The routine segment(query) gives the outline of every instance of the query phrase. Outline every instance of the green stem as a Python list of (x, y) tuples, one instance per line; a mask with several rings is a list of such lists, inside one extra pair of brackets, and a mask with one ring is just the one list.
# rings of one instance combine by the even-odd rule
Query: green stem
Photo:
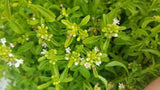
[(56, 90), (61, 90), (59, 88), (59, 84), (58, 84), (54, 87), (56, 87)]

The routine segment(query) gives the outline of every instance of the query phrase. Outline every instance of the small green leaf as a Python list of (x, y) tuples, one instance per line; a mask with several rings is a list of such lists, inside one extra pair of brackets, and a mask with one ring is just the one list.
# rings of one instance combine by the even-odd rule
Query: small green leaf
[(129, 73), (129, 72), (127, 68), (123, 63), (117, 61), (113, 61), (111, 62), (106, 65), (105, 66), (105, 67), (109, 67), (118, 66), (123, 67), (126, 71), (128, 75)]
[(158, 50), (150, 49), (142, 49), (139, 51), (148, 52), (149, 52), (156, 55), (160, 57), (160, 52)]
[(50, 81), (48, 82), (38, 86), (37, 88), (39, 89), (43, 89), (49, 86), (53, 81)]
[(96, 42), (100, 39), (101, 39), (101, 36), (95, 36), (93, 37), (89, 37), (83, 40), (83, 44), (92, 44)]
[(20, 47), (18, 49), (18, 53), (26, 52), (27, 51), (32, 48), (32, 47), (34, 43), (32, 42), (28, 42), (26, 43)]
[(79, 67), (78, 71), (79, 69), (79, 71), (82, 75), (83, 76), (87, 79), (90, 77), (90, 72), (88, 71), (89, 70), (82, 66), (80, 67)]
[(83, 25), (87, 24), (90, 19), (90, 15), (89, 15), (85, 17), (84, 17), (80, 23), (79, 26), (83, 26)]
[(65, 83), (69, 82), (73, 80), (73, 77), (68, 77), (64, 79), (60, 82), (65, 82)]
[(56, 17), (54, 13), (51, 11), (42, 7), (43, 6), (37, 5), (29, 4), (30, 7), (34, 8), (34, 10), (36, 10), (40, 12), (42, 16), (47, 20), (45, 21), (51, 22), (55, 21), (55, 17)]
[(104, 78), (102, 76), (98, 75), (98, 77), (105, 85), (106, 90), (107, 90), (108, 85), (108, 81)]
[(21, 34), (24, 32), (20, 24), (12, 20), (10, 20), (9, 23), (11, 30), (12, 30), (16, 33)]
[(66, 40), (64, 46), (65, 44), (65, 48), (67, 48), (72, 42), (74, 38), (72, 37), (70, 37), (70, 38)]
[(72, 26), (72, 22), (71, 24), (68, 20), (62, 20), (60, 21), (68, 27), (71, 27)]
[(63, 81), (66, 77), (67, 79), (68, 73), (68, 69), (67, 66), (63, 72), (60, 77), (60, 81)]
[(154, 21), (152, 17), (146, 17), (144, 20), (144, 21), (141, 26), (143, 28), (145, 28), (150, 22)]

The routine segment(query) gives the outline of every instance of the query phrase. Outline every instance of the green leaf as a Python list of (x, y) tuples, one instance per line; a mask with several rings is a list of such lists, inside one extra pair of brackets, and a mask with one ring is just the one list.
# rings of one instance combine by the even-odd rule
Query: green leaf
[(66, 12), (69, 14), (74, 13), (76, 11), (81, 7), (78, 6), (76, 6)]
[(87, 16), (83, 18), (79, 25), (79, 26), (83, 26), (83, 25), (87, 24), (90, 19), (90, 15), (87, 15)]
[(98, 76), (98, 77), (105, 85), (106, 90), (107, 90), (108, 82), (106, 79), (99, 75)]
[(94, 77), (98, 78), (96, 77), (98, 77), (98, 72), (95, 70), (93, 70)]
[(68, 73), (68, 69), (67, 66), (63, 72), (60, 77), (60, 81), (63, 81), (66, 77), (67, 79)]
[(4, 9), (5, 7), (3, 14), (6, 18), (7, 17), (8, 20), (11, 16), (10, 7), (9, 8), (10, 3), (9, 5), (9, 0), (4, 0), (5, 2), (4, 1), (5, 6)]
[(87, 80), (90, 76), (90, 72), (88, 71), (89, 70), (82, 66), (80, 67), (78, 68), (80, 69), (78, 69), (82, 76), (84, 76)]
[(105, 67), (109, 67), (118, 66), (123, 67), (126, 71), (128, 75), (129, 73), (129, 72), (127, 68), (123, 63), (117, 61), (113, 61), (111, 62), (106, 65), (105, 66)]
[(146, 17), (144, 20), (144, 21), (141, 26), (143, 28), (145, 28), (150, 22), (154, 21), (152, 17)]
[(26, 52), (27, 51), (32, 48), (32, 47), (34, 43), (31, 41), (32, 42), (28, 42), (23, 45), (22, 46), (18, 48), (18, 53)]
[(48, 82), (38, 86), (37, 88), (39, 89), (43, 89), (49, 86), (53, 81), (50, 81)]
[(64, 79), (60, 82), (65, 82), (65, 83), (69, 82), (73, 80), (73, 77), (68, 77)]
[(46, 9), (42, 7), (39, 5), (37, 5), (29, 4), (30, 7), (34, 8), (34, 10), (36, 10), (40, 12), (42, 16), (47, 20), (45, 21), (51, 22), (55, 21), (55, 17), (56, 17), (54, 13), (48, 9)]
[(71, 27), (72, 26), (72, 22), (71, 24), (68, 20), (62, 20), (60, 21), (68, 27)]
[(22, 34), (24, 32), (23, 29), (20, 24), (12, 20), (10, 20), (9, 23), (11, 30), (12, 30), (16, 33), (18, 34)]
[(70, 38), (66, 40), (64, 45), (66, 49), (70, 44), (71, 44), (74, 38), (72, 37), (70, 37)]
[(149, 52), (156, 55), (160, 57), (160, 51), (152, 49), (142, 49), (139, 51), (148, 52)]
[(96, 42), (100, 39), (101, 39), (101, 36), (95, 36), (93, 37), (89, 37), (83, 40), (83, 44), (92, 44)]
[(158, 33), (160, 32), (160, 25), (158, 25), (150, 30), (153, 32)]

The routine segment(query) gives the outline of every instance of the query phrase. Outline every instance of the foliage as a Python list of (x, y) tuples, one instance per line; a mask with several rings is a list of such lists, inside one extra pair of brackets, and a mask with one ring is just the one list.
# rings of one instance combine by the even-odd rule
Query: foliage
[[(160, 14), (160, 0), (81, 0), (0, 0), (0, 41), (1, 41), (0, 48), (0, 77), (4, 80), (4, 76), (10, 85), (6, 84), (8, 90), (15, 90), (19, 89), (30, 90), (42, 89), (47, 90), (142, 90), (147, 84), (160, 75), (159, 71), (160, 63)], [(2, 88), (1, 84), (0, 88)]]

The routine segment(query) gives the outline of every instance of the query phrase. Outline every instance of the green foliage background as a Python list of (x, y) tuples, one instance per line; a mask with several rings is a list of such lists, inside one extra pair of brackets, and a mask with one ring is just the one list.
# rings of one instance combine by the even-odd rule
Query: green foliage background
[[(7, 62), (0, 60), (0, 76), (3, 77), (2, 72), (6, 71), (6, 77), (12, 80), (11, 84), (8, 90), (34, 90), (38, 89), (51, 90), (101, 90), (123, 90), (123, 89), (118, 88), (118, 84), (123, 82), (125, 86), (125, 90), (140, 90), (144, 88), (147, 84), (156, 78), (160, 75), (160, 28), (160, 0), (30, 0), (32, 1), (24, 0), (0, 0), (0, 16), (4, 18), (0, 18), (0, 25), (4, 25), (4, 28), (0, 28), (0, 38), (6, 37), (7, 42), (12, 42), (15, 46), (12, 50), (13, 54), (20, 58), (24, 59), (24, 63), (18, 68), (8, 66)], [(71, 47), (71, 50), (76, 51), (85, 56), (84, 52), (85, 53), (92, 50), (96, 45), (102, 53), (102, 64), (91, 69), (87, 69), (83, 66), (79, 65), (80, 66), (71, 65), (71, 67), (68, 67), (68, 61), (65, 60), (65, 48)], [(102, 30), (108, 24), (112, 24), (115, 17), (120, 21), (120, 27), (125, 30), (120, 30), (117, 37), (109, 38), (105, 36)], [(68, 28), (71, 23), (75, 23), (83, 30), (88, 30), (88, 36), (81, 38), (78, 42), (75, 37), (67, 38), (67, 34)], [(47, 50), (56, 49), (57, 51), (57, 55), (52, 57), (57, 58), (56, 64), (54, 65), (48, 62), (51, 60), (46, 58), (40, 54), (42, 50), (42, 42), (46, 42), (48, 46)], [(43, 24), (48, 27), (48, 33), (53, 35), (50, 41), (44, 40), (41, 41), (36, 32), (41, 24)], [(53, 84), (57, 77), (59, 80), (60, 78), (60, 83), (56, 85)], [(16, 81), (16, 86), (12, 86), (14, 81)], [(31, 20), (34, 16), (37, 20)], [(27, 42), (26, 37), (30, 38)], [(95, 86), (99, 83), (98, 87)], [(54, 78), (51, 76), (57, 76)]]

